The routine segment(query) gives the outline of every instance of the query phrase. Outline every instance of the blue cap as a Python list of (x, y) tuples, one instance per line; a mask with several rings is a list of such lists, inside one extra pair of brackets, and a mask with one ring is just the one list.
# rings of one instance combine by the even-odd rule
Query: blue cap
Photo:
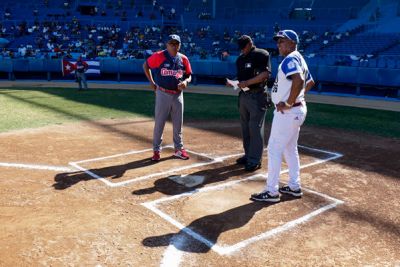
[(168, 40), (168, 42), (172, 41), (176, 41), (180, 43), (181, 43), (181, 40), (179, 36), (175, 34), (171, 34), (173, 35), (169, 35)]
[(275, 41), (279, 39), (280, 38), (285, 38), (294, 41), (297, 45), (299, 42), (299, 38), (296, 32), (292, 30), (282, 30), (278, 32), (273, 38)]

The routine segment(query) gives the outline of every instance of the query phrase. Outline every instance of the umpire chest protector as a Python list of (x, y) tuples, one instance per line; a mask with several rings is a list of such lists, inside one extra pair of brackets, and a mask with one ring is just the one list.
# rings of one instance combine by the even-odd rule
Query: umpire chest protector
[[(262, 72), (266, 71), (270, 71), (270, 61), (269, 54), (266, 50), (260, 49), (253, 47), (247, 55), (241, 54), (238, 58), (236, 62), (237, 72), (237, 77), (239, 81), (243, 81), (248, 80), (257, 76)], [(262, 82), (260, 83), (249, 86), (250, 89), (263, 89), (267, 82)]]

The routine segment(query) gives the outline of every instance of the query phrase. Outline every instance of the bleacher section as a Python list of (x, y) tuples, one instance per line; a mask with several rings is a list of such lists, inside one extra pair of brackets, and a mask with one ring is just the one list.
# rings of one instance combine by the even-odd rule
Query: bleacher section
[[(48, 60), (55, 57), (64, 56), (67, 51), (73, 56), (83, 53), (87, 56), (103, 60), (112, 59), (143, 59), (147, 54), (146, 50), (160, 50), (163, 46), (163, 42), (169, 33), (179, 33), (182, 38), (182, 51), (196, 61), (201, 73), (220, 73), (234, 62), (238, 54), (236, 40), (242, 33), (252, 35), (256, 46), (268, 49), (272, 53), (275, 65), (279, 62), (276, 52), (276, 44), (271, 38), (277, 29), (288, 28), (298, 31), (301, 41), (299, 49), (306, 57), (310, 65), (324, 77), (324, 68), (338, 67), (375, 69), (377, 68), (400, 69), (400, 35), (397, 30), (400, 26), (400, 3), (395, 0), (388, 0), (373, 2), (366, 0), (337, 0), (333, 1), (315, 0), (251, 0), (244, 2), (240, 0), (60, 0), (19, 1), (15, 0), (3, 0), (0, 6), (0, 29), (6, 29), (0, 32), (0, 37), (10, 40), (6, 48), (14, 53), (1, 53), (0, 58), (18, 58), (18, 49), (29, 45), (34, 50), (40, 50), (35, 58)], [(222, 51), (230, 54), (219, 71), (217, 62), (221, 62)], [(82, 42), (81, 46), (74, 46), (77, 41)], [(48, 49), (48, 41), (55, 47)], [(171, 15), (171, 9), (175, 9), (175, 14)], [(49, 32), (42, 31), (49, 26)], [(211, 61), (213, 68), (208, 67)], [(54, 52), (57, 48), (62, 52)], [(36, 30), (30, 30), (36, 25)], [(389, 27), (388, 20), (392, 22)]]
[(322, 48), (318, 51), (324, 54), (345, 54), (362, 55), (371, 54), (375, 55), (380, 52), (392, 46), (398, 42), (400, 35), (382, 34), (376, 33), (371, 34), (360, 34), (334, 42), (332, 44)]

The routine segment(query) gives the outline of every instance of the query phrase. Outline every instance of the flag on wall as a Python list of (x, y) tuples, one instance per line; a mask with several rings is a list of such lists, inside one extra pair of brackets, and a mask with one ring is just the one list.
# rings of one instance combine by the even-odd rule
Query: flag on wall
[[(76, 60), (72, 59), (71, 60), (67, 59), (63, 59), (62, 62), (62, 70), (63, 76), (69, 75), (70, 74), (74, 74), (76, 69)], [(100, 62), (95, 60), (83, 60), (88, 64), (89, 68), (88, 69), (85, 73), (88, 74), (100, 74)]]

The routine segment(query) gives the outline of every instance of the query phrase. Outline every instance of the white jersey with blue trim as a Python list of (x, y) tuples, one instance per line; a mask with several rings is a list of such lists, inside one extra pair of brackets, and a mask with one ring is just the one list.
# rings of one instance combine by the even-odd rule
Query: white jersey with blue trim
[(283, 60), (279, 66), (277, 75), (271, 93), (272, 100), (274, 104), (278, 104), (280, 102), (284, 102), (288, 100), (290, 93), (292, 85), (292, 81), (290, 76), (294, 74), (299, 73), (304, 81), (305, 81), (302, 89), (299, 95), (296, 100), (296, 103), (304, 101), (304, 96), (305, 88), (306, 84), (313, 80), (313, 79), (308, 69), (308, 67), (302, 55), (296, 50), (287, 55)]

